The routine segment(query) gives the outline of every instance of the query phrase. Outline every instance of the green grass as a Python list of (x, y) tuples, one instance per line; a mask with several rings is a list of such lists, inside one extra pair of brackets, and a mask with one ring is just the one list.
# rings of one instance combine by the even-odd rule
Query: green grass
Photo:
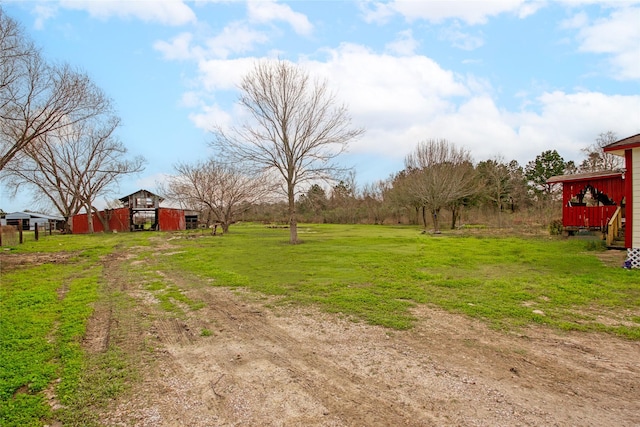
[(98, 239), (94, 236), (51, 236), (38, 242), (28, 242), (13, 249), (15, 253), (26, 255), (35, 252), (69, 252), (70, 258), (64, 263), (49, 263), (2, 272), (0, 288), (0, 400), (0, 426), (39, 426), (53, 414), (42, 392), (56, 382), (56, 391), (60, 402), (70, 403), (78, 386), (86, 360), (80, 344), (85, 331), (86, 321), (92, 312), (91, 304), (96, 300), (102, 266), (99, 259), (115, 250), (117, 239)]
[(609, 331), (632, 339), (640, 339), (640, 326), (606, 326), (596, 322), (588, 313), (603, 312), (614, 315), (622, 309), (637, 314), (640, 306), (640, 272), (604, 266), (594, 252), (587, 251), (583, 241), (554, 238), (485, 237), (467, 237), (450, 234), (435, 236), (419, 234), (416, 229), (408, 227), (322, 225), (300, 226), (301, 245), (287, 245), (288, 230), (266, 228), (253, 224), (233, 227), (231, 233), (223, 237), (178, 240), (182, 252), (168, 257), (163, 267), (176, 269), (212, 279), (214, 285), (244, 287), (266, 294), (281, 296), (283, 303), (316, 304), (331, 312), (340, 312), (371, 323), (401, 329), (411, 327), (413, 320), (410, 309), (417, 304), (432, 304), (448, 310), (484, 319), (497, 328), (509, 328), (538, 323), (564, 329)]
[[(353, 319), (396, 329), (409, 329), (415, 322), (411, 309), (421, 303), (482, 319), (495, 328), (512, 329), (536, 323), (563, 330), (601, 331), (636, 340), (640, 339), (640, 272), (604, 265), (598, 258), (599, 252), (587, 249), (584, 241), (553, 238), (492, 237), (487, 229), (482, 236), (465, 236), (453, 233), (431, 236), (411, 227), (332, 225), (301, 225), (299, 229), (300, 245), (288, 245), (288, 229), (267, 228), (257, 224), (233, 225), (231, 232), (219, 237), (201, 233), (175, 233), (169, 244), (175, 245), (157, 258), (151, 256), (168, 237), (163, 233), (127, 233), (87, 236), (52, 236), (12, 248), (12, 253), (27, 255), (38, 252), (67, 252), (64, 262), (20, 267), (2, 273), (0, 286), (0, 426), (40, 426), (56, 419), (66, 425), (100, 425), (94, 411), (124, 391), (134, 373), (123, 351), (113, 339), (107, 351), (95, 356), (84, 353), (81, 342), (94, 303), (109, 301), (120, 314), (131, 310), (132, 299), (122, 291), (105, 291), (102, 277), (104, 257), (131, 248), (138, 256), (123, 263), (123, 278), (140, 282), (167, 315), (179, 316), (202, 307), (202, 302), (190, 300), (187, 287), (203, 285), (241, 287), (277, 298), (275, 303), (312, 305)], [(54, 390), (63, 410), (51, 411), (43, 391)], [(201, 337), (211, 336), (211, 330), (201, 329)], [(184, 283), (172, 281), (166, 277), (183, 277)]]

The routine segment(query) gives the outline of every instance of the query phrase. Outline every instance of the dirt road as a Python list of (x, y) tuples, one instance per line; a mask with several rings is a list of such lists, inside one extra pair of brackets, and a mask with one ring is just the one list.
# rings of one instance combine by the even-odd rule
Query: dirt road
[(337, 315), (327, 314), (308, 307), (283, 307), (254, 294), (215, 287), (195, 279), (164, 274), (164, 279), (182, 289), (192, 300), (204, 302), (204, 307), (181, 316), (161, 310), (153, 294), (128, 279), (123, 263), (132, 262), (125, 257), (110, 259), (106, 281), (133, 297), (136, 303), (124, 318), (107, 307), (97, 307), (84, 343), (90, 351), (101, 351), (109, 337), (140, 356), (140, 377), (128, 395), (123, 396), (101, 415), (104, 424), (112, 426), (621, 426), (640, 426), (640, 343), (595, 333), (561, 333), (543, 328), (528, 328), (513, 334), (492, 330), (480, 322), (430, 307), (420, 306), (414, 313), (419, 320), (413, 330), (400, 332), (355, 322)]

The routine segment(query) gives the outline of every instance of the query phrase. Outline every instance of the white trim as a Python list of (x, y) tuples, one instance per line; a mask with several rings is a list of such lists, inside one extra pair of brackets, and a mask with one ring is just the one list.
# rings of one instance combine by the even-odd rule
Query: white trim
[(632, 175), (632, 204), (631, 208), (632, 220), (632, 227), (631, 248), (640, 248), (640, 148), (634, 148), (632, 151), (631, 165)]

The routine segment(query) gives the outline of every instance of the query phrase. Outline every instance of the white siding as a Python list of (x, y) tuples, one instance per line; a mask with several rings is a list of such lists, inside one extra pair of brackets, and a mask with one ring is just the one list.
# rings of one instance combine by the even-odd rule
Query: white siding
[(633, 196), (632, 203), (633, 203), (632, 210), (633, 219), (632, 226), (633, 227), (632, 234), (632, 240), (631, 244), (632, 248), (640, 248), (640, 148), (634, 148), (632, 151), (632, 160), (631, 165), (633, 182), (632, 187)]

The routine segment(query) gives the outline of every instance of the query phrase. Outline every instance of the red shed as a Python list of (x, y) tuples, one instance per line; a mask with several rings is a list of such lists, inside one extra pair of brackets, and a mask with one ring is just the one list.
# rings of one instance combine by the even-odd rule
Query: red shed
[(609, 222), (619, 208), (624, 208), (625, 197), (624, 176), (622, 172), (613, 171), (595, 172), (556, 176), (549, 179), (548, 183), (561, 183), (563, 187), (563, 209), (562, 213), (563, 225), (568, 230), (581, 228), (605, 230)]

